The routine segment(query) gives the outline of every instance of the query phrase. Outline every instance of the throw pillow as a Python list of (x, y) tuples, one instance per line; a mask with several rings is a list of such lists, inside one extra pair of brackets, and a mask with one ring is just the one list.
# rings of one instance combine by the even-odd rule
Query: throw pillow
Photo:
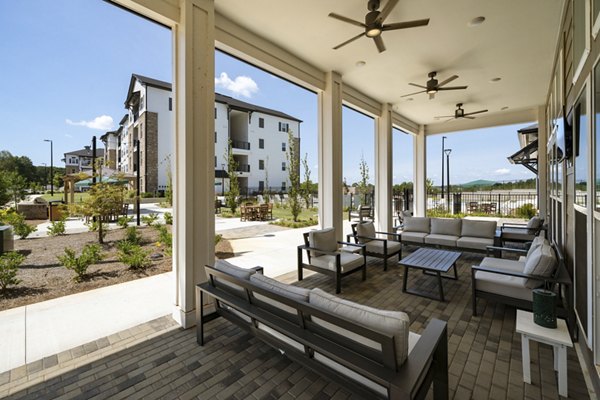
[(356, 225), (357, 235), (359, 236), (358, 241), (362, 244), (367, 243), (371, 241), (371, 239), (367, 239), (363, 237), (374, 238), (376, 237), (375, 230), (373, 222), (363, 222)]
[(541, 220), (539, 217), (535, 216), (528, 221), (526, 227), (530, 233), (536, 233), (539, 229), (541, 225)]
[(549, 242), (542, 236), (536, 236), (531, 243), (527, 253), (527, 257), (528, 257), (532, 254), (534, 250), (543, 244), (548, 244), (549, 246)]
[[(530, 275), (535, 275), (543, 277), (550, 277), (556, 268), (557, 263), (557, 259), (551, 246), (547, 244), (542, 244), (535, 249), (530, 256), (527, 257), (523, 273)], [(533, 288), (539, 286), (540, 281), (529, 279), (525, 286)]]

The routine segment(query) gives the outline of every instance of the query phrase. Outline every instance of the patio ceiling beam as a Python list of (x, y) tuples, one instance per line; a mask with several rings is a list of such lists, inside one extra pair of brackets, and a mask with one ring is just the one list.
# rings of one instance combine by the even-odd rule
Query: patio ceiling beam
[(526, 123), (537, 121), (538, 117), (537, 111), (537, 107), (526, 109), (485, 116), (478, 116), (476, 120), (464, 119), (457, 119), (441, 123), (426, 125), (425, 130), (426, 135), (444, 134), (453, 132), (487, 128), (498, 126)]
[(164, 0), (160, 1), (154, 0), (107, 0), (127, 10), (132, 11), (152, 20), (170, 27), (179, 22), (180, 14), (179, 0)]

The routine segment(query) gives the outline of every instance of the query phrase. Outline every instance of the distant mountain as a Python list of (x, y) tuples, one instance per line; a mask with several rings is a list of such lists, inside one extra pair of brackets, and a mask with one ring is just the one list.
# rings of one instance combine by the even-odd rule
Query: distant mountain
[(485, 180), (479, 179), (481, 180), (477, 180), (462, 184), (458, 185), (464, 187), (470, 187), (487, 186), (491, 186), (495, 184), (497, 182), (489, 180)]

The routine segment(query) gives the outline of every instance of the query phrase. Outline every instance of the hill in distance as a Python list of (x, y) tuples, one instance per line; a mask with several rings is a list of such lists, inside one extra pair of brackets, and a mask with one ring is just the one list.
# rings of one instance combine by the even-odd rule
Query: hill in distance
[(485, 180), (479, 179), (481, 180), (477, 180), (461, 184), (458, 186), (467, 187), (487, 186), (491, 186), (495, 184), (497, 182), (489, 180)]

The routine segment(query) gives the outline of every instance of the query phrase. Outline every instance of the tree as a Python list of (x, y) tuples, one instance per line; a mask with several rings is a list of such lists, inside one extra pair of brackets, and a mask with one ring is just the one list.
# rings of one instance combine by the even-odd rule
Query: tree
[(8, 188), (8, 182), (5, 176), (1, 174), (0, 175), (0, 208), (8, 202), (11, 198)]
[(238, 164), (233, 155), (232, 146), (232, 142), (229, 138), (228, 151), (225, 157), (227, 164), (229, 179), (229, 190), (226, 196), (226, 203), (227, 207), (231, 209), (233, 215), (236, 211), (237, 207), (237, 203), (240, 192), (238, 179), (237, 172)]
[(300, 165), (299, 148), (299, 143), (295, 138), (292, 131), (288, 129), (288, 148), (286, 155), (288, 162), (288, 176), (290, 183), (288, 194), (289, 203), (294, 222), (298, 222), (298, 216), (301, 210), (300, 198), (301, 192), (299, 163)]
[(7, 174), (7, 182), (8, 192), (12, 201), (14, 201), (15, 209), (16, 209), (19, 201), (25, 198), (27, 187), (27, 182), (23, 176), (19, 175), (19, 172), (12, 171)]
[(307, 153), (305, 153), (305, 158), (301, 161), (304, 169), (304, 181), (302, 185), (301, 191), (307, 208), (311, 207), (310, 206), (311, 192), (312, 183), (310, 179), (311, 171), (309, 166), (307, 157)]
[(367, 197), (369, 190), (369, 182), (368, 184), (369, 176), (369, 168), (365, 160), (364, 161), (364, 156), (361, 156), (361, 160), (359, 164), (359, 171), (361, 176), (361, 180), (358, 184), (358, 188), (361, 198), (361, 204), (366, 206), (367, 201)]
[(89, 219), (94, 219), (97, 227), (98, 235), (98, 242), (102, 245), (104, 237), (103, 225), (102, 221), (107, 219), (110, 215), (118, 215), (122, 207), (124, 190), (123, 186), (100, 182), (92, 186), (89, 191), (89, 195), (80, 203), (75, 206), (78, 211)]
[(266, 203), (270, 203), (270, 195), (271, 197), (269, 182), (269, 172), (268, 174), (269, 168), (269, 158), (267, 155), (265, 162), (265, 186), (263, 194), (264, 196), (264, 200)]
[(165, 191), (165, 198), (167, 203), (171, 206), (173, 205), (173, 197), (172, 176), (172, 171), (171, 167), (170, 156), (167, 156), (166, 162), (167, 164), (167, 168), (166, 172), (167, 178), (167, 183)]

